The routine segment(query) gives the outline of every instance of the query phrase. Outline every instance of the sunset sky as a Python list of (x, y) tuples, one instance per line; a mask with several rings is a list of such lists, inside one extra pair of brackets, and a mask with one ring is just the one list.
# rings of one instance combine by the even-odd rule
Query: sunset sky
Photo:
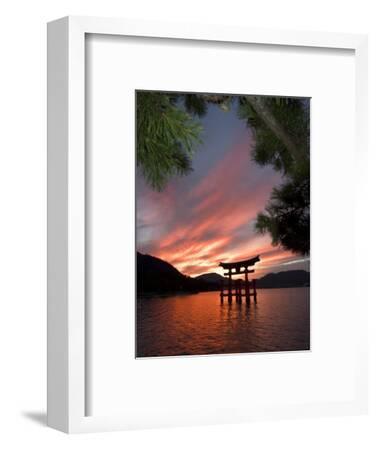
[(309, 259), (272, 246), (269, 234), (263, 236), (255, 232), (254, 226), (257, 213), (264, 209), (273, 188), (281, 183), (281, 176), (270, 167), (261, 168), (251, 161), (250, 152), (253, 137), (243, 121), (238, 118), (235, 107), (229, 112), (224, 112), (215, 106), (210, 106), (207, 114), (201, 121), (203, 125), (202, 143), (199, 147), (193, 159), (193, 171), (188, 175), (171, 180), (162, 192), (156, 192), (147, 186), (139, 172), (136, 179), (137, 199), (137, 248), (139, 252), (156, 256), (172, 264), (184, 274), (192, 276), (210, 272), (223, 273), (218, 263), (245, 259), (260, 254), (261, 262), (257, 264), (255, 276), (259, 277), (269, 272), (296, 269), (309, 270)]

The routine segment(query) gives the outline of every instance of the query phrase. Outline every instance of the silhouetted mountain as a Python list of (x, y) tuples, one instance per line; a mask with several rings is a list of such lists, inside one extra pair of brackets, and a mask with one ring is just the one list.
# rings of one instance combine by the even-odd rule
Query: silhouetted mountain
[(227, 278), (224, 277), (219, 274), (215, 273), (205, 273), (207, 274), (203, 274), (196, 277), (194, 278), (197, 280), (203, 281), (209, 284), (212, 284), (220, 287), (222, 282), (226, 282)]
[(280, 288), (297, 287), (301, 287), (310, 286), (310, 273), (304, 270), (291, 270), (275, 273), (270, 273), (256, 280), (256, 284), (257, 288)]
[[(257, 288), (278, 288), (299, 287), (310, 286), (310, 273), (304, 270), (291, 270), (281, 272), (268, 274), (256, 280), (256, 284)], [(198, 280), (204, 281), (209, 284), (214, 288), (219, 289), (224, 281), (226, 287), (228, 283), (228, 278), (222, 276), (216, 273), (206, 273), (195, 278)]]
[(202, 290), (206, 290), (207, 286), (205, 283), (190, 277), (188, 277), (179, 272), (174, 266), (158, 258), (137, 252), (137, 285), (138, 293), (157, 292), (177, 292), (181, 291), (194, 292), (198, 292)]
[[(157, 293), (182, 292), (197, 292), (204, 291), (219, 290), (223, 282), (227, 285), (228, 279), (216, 273), (207, 273), (194, 278), (189, 277), (184, 275), (180, 272), (172, 265), (154, 256), (142, 254), (137, 252), (137, 288), (139, 294), (156, 292)], [(281, 272), (268, 274), (256, 280), (256, 286), (261, 289), (266, 288), (275, 288), (304, 287), (310, 285), (310, 273), (304, 270), (292, 270)]]

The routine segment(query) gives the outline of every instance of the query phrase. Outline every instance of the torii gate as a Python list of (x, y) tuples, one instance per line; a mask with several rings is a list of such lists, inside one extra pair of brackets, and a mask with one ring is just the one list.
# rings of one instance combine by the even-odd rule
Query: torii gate
[[(251, 291), (250, 288), (250, 283), (248, 277), (248, 273), (254, 273), (254, 270), (250, 268), (260, 261), (259, 255), (257, 256), (246, 260), (228, 263), (221, 263), (218, 265), (229, 272), (224, 272), (224, 276), (228, 277), (228, 288), (222, 286), (220, 294), (221, 304), (223, 301), (224, 297), (228, 297), (228, 302), (231, 303), (234, 295), (237, 302), (242, 303), (242, 297), (245, 297), (246, 303), (250, 303), (250, 297), (254, 296), (254, 303), (257, 303), (257, 296), (255, 279), (251, 279)], [(245, 274), (244, 294), (241, 284), (242, 280), (238, 279), (233, 281), (235, 285), (233, 292), (232, 279), (232, 275), (237, 275), (240, 274)]]

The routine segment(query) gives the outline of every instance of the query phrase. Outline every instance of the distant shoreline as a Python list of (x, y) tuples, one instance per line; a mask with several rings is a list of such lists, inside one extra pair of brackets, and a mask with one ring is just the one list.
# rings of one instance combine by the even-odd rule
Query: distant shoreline
[[(168, 291), (164, 292), (158, 291), (151, 292), (151, 291), (147, 292), (137, 293), (137, 298), (144, 297), (144, 298), (153, 297), (167, 297), (181, 295), (195, 295), (207, 292), (220, 292), (220, 289), (206, 289), (208, 290), (194, 291)], [(289, 289), (306, 288), (310, 288), (310, 285), (306, 286), (294, 286), (272, 287), (263, 287), (257, 288), (257, 290), (280, 289)]]

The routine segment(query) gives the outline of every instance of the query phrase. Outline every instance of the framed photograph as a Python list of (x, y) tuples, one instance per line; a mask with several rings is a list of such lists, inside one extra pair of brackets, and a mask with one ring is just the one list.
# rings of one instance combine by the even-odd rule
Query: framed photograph
[(367, 246), (363, 237), (362, 199), (367, 161), (367, 37), (362, 35), (247, 29), (92, 18), (70, 17), (48, 23), (48, 425), (68, 433), (200, 424), (231, 423), (266, 419), (366, 413), (367, 407), (367, 368), (366, 303), (363, 263)]
[[(137, 291), (136, 357), (200, 355), (284, 351), (310, 350), (310, 279), (309, 264), (310, 244), (310, 99), (302, 97), (276, 97), (211, 93), (194, 93), (147, 91), (137, 91), (135, 100), (137, 137), (136, 208)], [(283, 126), (292, 145), (292, 155), (282, 146)]]

